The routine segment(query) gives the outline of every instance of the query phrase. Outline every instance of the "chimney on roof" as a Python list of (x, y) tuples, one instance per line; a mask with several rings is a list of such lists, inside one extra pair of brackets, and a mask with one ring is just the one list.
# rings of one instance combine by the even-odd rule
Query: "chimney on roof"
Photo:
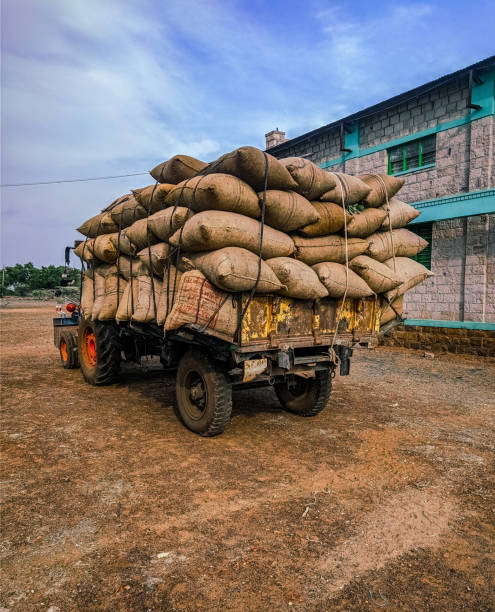
[(266, 146), (267, 150), (276, 146), (288, 140), (286, 137), (286, 133), (276, 128), (276, 129), (269, 132), (265, 134)]

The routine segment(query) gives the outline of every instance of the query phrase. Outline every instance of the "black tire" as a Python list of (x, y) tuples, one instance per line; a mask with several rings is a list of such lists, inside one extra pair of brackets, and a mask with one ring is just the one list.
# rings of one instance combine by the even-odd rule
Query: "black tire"
[(82, 320), (79, 326), (78, 343), (78, 351), (81, 370), (84, 378), (89, 384), (97, 386), (110, 384), (114, 381), (119, 372), (121, 360), (121, 345), (118, 330), (113, 322), (96, 322), (88, 320)]
[(283, 383), (279, 383), (274, 385), (276, 393), (284, 409), (300, 416), (308, 417), (318, 415), (327, 404), (331, 393), (332, 388), (330, 374), (329, 370), (316, 372), (315, 378), (305, 378), (294, 376), (293, 384)]
[(177, 373), (176, 385), (177, 407), (178, 416), (187, 427), (194, 432), (207, 437), (214, 436), (222, 433), (230, 420), (232, 408), (232, 387), (226, 376), (207, 355), (199, 351), (191, 350), (184, 354), (179, 363)]
[(59, 351), (62, 364), (65, 369), (74, 369), (79, 367), (78, 350), (78, 345), (76, 335), (68, 331), (63, 331), (60, 336), (59, 347)]

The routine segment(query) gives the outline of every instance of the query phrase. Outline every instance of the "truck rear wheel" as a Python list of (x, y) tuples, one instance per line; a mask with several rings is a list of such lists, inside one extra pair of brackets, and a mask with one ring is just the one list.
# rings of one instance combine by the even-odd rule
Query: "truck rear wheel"
[(304, 378), (295, 376), (291, 382), (279, 383), (274, 385), (276, 393), (284, 409), (300, 416), (314, 416), (321, 412), (328, 402), (331, 391), (331, 387), (330, 370), (317, 371), (314, 378)]
[(65, 369), (73, 369), (79, 367), (77, 340), (75, 335), (68, 331), (63, 331), (60, 336), (59, 348), (60, 356), (62, 364)]
[(184, 354), (179, 363), (177, 374), (176, 389), (178, 413), (180, 418), (189, 429), (204, 436), (214, 436), (222, 433), (230, 420), (232, 405), (232, 388), (226, 376), (207, 355), (199, 351), (191, 350)]
[(121, 345), (118, 330), (113, 323), (98, 322), (84, 320), (79, 324), (78, 345), (79, 360), (84, 379), (91, 385), (104, 385), (112, 383), (119, 371), (121, 359)]

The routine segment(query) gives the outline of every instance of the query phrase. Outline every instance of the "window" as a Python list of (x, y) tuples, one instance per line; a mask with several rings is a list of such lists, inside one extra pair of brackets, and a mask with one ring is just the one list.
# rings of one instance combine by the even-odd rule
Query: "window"
[(429, 270), (431, 270), (431, 258), (432, 236), (432, 222), (428, 223), (422, 223), (414, 224), (411, 229), (415, 233), (421, 237), (428, 242), (428, 246), (422, 251), (413, 257), (414, 260), (420, 263), (425, 266)]
[(428, 166), (432, 166), (435, 162), (436, 148), (436, 134), (424, 138), (413, 141), (388, 150), (388, 174), (395, 174), (410, 171)]

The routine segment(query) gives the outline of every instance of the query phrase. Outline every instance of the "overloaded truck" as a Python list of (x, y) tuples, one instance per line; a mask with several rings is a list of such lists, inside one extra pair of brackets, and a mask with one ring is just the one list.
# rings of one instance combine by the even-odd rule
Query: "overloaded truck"
[(64, 368), (80, 367), (86, 381), (95, 386), (114, 382), (123, 361), (139, 363), (144, 356), (157, 356), (167, 370), (176, 369), (177, 414), (189, 429), (207, 437), (223, 432), (231, 417), (233, 388), (272, 386), (283, 408), (300, 416), (316, 416), (328, 403), (334, 375), (348, 375), (354, 347), (375, 347), (380, 336), (401, 322), (403, 292), (429, 276), (429, 272), (411, 258), (427, 244), (404, 227), (418, 212), (393, 196), (403, 183), (391, 176), (369, 175), (360, 178), (324, 171), (302, 157), (278, 160), (253, 147), (241, 147), (209, 165), (187, 156), (176, 156), (151, 171), (155, 184), (123, 196), (78, 228), (87, 239), (76, 242), (74, 250), (82, 262), (81, 300), (68, 303), (67, 314), (54, 318), (54, 340)]

